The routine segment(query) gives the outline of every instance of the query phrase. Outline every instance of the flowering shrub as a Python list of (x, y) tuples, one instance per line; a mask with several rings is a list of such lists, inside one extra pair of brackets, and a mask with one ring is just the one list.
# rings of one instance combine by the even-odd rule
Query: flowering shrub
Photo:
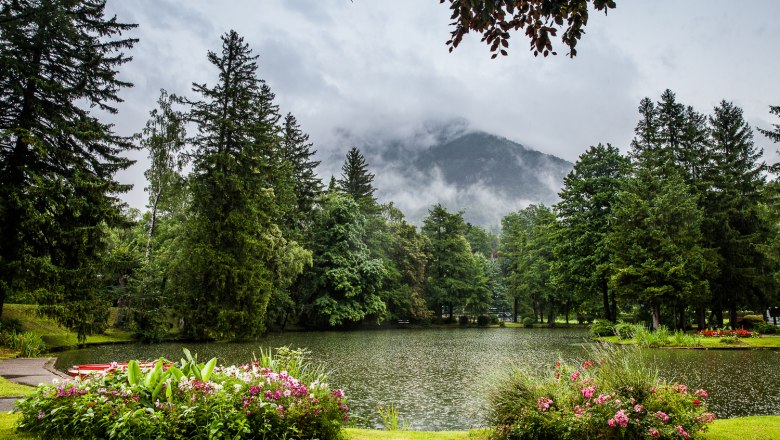
[(496, 390), (491, 399), (489, 420), (495, 427), (493, 437), (500, 439), (685, 439), (694, 438), (704, 431), (707, 425), (715, 419), (715, 415), (706, 411), (707, 392), (701, 389), (693, 391), (681, 384), (668, 384), (658, 379), (656, 370), (640, 364), (640, 359), (631, 351), (613, 351), (610, 356), (596, 362), (588, 361), (576, 366), (558, 364), (542, 375), (516, 371)]
[[(330, 390), (322, 374), (303, 368), (303, 352), (280, 349), (282, 357), (264, 355), (262, 359), (241, 366), (215, 367), (216, 360), (200, 365), (192, 357), (164, 370), (162, 360), (152, 369), (141, 373), (131, 365), (126, 371), (114, 371), (88, 378), (51, 385), (40, 385), (34, 394), (18, 402), (16, 410), (21, 416), (18, 428), (47, 438), (170, 439), (310, 438), (329, 439), (340, 438), (342, 426), (347, 419), (349, 410), (341, 389)], [(301, 374), (295, 378), (284, 366)]]
[(743, 329), (730, 330), (722, 329), (718, 329), (714, 330), (698, 330), (697, 335), (708, 337), (724, 337), (733, 336), (741, 338), (752, 337), (759, 337), (759, 332), (753, 332)]

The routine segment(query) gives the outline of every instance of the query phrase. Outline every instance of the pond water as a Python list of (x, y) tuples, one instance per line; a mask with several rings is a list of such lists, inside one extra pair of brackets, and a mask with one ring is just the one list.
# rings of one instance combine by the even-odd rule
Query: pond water
[[(290, 333), (273, 334), (253, 343), (167, 344), (147, 345), (143, 344), (109, 345), (60, 353), (57, 368), (64, 370), (75, 364), (158, 358), (180, 359), (183, 345), (204, 360), (216, 355), (223, 364), (245, 363), (262, 348), (285, 346), (308, 348), (313, 360), (329, 371), (330, 384), (345, 389), (353, 418), (360, 426), (381, 427), (376, 405), (396, 405), (402, 418), (412, 430), (459, 430), (483, 426), (485, 397), (495, 380), (515, 365), (533, 368), (549, 368), (557, 360), (575, 360), (585, 358), (592, 345), (585, 331), (576, 329), (520, 329), (516, 328), (466, 329), (444, 329)], [(689, 386), (710, 390), (710, 407), (720, 418), (749, 415), (780, 414), (780, 351), (664, 350), (646, 350), (647, 362), (656, 362), (665, 378), (673, 378)]]

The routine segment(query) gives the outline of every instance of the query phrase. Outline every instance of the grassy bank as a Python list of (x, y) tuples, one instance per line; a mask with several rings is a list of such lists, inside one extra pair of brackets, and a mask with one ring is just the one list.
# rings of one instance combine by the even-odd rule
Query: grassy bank
[[(663, 347), (676, 348), (704, 348), (727, 349), (767, 348), (776, 348), (780, 349), (780, 335), (763, 335), (760, 337), (739, 338), (736, 343), (727, 343), (721, 342), (719, 337), (704, 337), (700, 338), (700, 344), (694, 347), (684, 347), (672, 345), (666, 345)], [(606, 337), (593, 338), (598, 341), (625, 345), (632, 345), (636, 342), (632, 339), (620, 339), (616, 336), (610, 336)]]
[[(77, 335), (63, 327), (51, 319), (37, 315), (37, 306), (24, 304), (4, 304), (3, 309), (2, 319), (13, 319), (21, 322), (22, 331), (31, 331), (39, 335), (50, 350), (66, 347), (72, 347), (78, 345)], [(132, 340), (131, 332), (110, 328), (104, 334), (88, 336), (86, 343), (91, 344), (126, 342)], [(12, 357), (17, 353), (11, 353), (7, 352), (0, 352), (0, 357)]]
[[(713, 423), (710, 429), (702, 438), (708, 440), (780, 440), (780, 416), (756, 416), (740, 418), (717, 420)], [(485, 440), (489, 437), (487, 431), (483, 430), (439, 432), (405, 431), (386, 431), (355, 429), (347, 429), (347, 438), (351, 440)], [(18, 416), (14, 414), (0, 413), (0, 438), (11, 440), (34, 439), (35, 437), (15, 432), (13, 428)]]
[(13, 397), (24, 396), (30, 394), (35, 388), (30, 386), (13, 383), (6, 379), (0, 376), (0, 397), (7, 397), (11, 396)]

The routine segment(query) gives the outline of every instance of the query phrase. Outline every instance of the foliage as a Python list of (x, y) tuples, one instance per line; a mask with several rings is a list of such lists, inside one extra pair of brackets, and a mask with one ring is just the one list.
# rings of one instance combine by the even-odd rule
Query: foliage
[(115, 174), (133, 164), (124, 154), (134, 148), (129, 139), (115, 134), (112, 125), (101, 122), (92, 112), (117, 113), (115, 103), (122, 102), (118, 92), (132, 85), (117, 78), (117, 68), (131, 59), (122, 51), (132, 48), (137, 40), (120, 38), (123, 33), (137, 26), (104, 16), (106, 1), (96, 0), (87, 2), (46, 2), (24, 1), (5, 2), (0, 10), (3, 25), (0, 35), (0, 209), (0, 310), (7, 296), (15, 292), (35, 292), (35, 300), (46, 306), (40, 310), (76, 332), (81, 341), (104, 325), (106, 304), (98, 296), (99, 264), (105, 245), (106, 227), (123, 223), (118, 195), (129, 190), (130, 186), (115, 181)]
[[(129, 363), (127, 371), (112, 371), (86, 379), (51, 385), (40, 385), (32, 395), (18, 402), (16, 411), (20, 413), (19, 430), (44, 436), (62, 438), (157, 438), (178, 439), (201, 438), (311, 438), (334, 439), (341, 437), (342, 424), (347, 419), (348, 411), (342, 390), (329, 390), (321, 374), (311, 381), (296, 378), (286, 371), (279, 371), (264, 366), (257, 360), (241, 366), (218, 367), (215, 358), (204, 364), (186, 352), (187, 358), (179, 364), (163, 369), (164, 361), (158, 361), (153, 368), (143, 373), (134, 360)], [(302, 352), (289, 350), (279, 358), (271, 357), (267, 364), (283, 366), (303, 362)]]
[(40, 335), (30, 331), (22, 332), (18, 332), (12, 329), (13, 330), (7, 331), (3, 330), (0, 334), (0, 345), (16, 350), (20, 351), (23, 357), (35, 357), (39, 356), (46, 351), (46, 345), (43, 341)]
[(222, 339), (252, 337), (262, 334), (266, 330), (265, 314), (273, 290), (288, 286), (310, 261), (310, 255), (295, 242), (287, 240), (278, 225), (292, 198), (290, 170), (279, 158), (278, 111), (273, 103), (274, 95), (263, 81), (256, 77), (257, 59), (235, 31), (223, 35), (221, 55), (209, 51), (208, 60), (218, 70), (219, 79), (216, 85), (195, 84), (193, 90), (202, 97), (202, 101), (186, 102), (192, 106), (187, 118), (198, 127), (198, 134), (191, 140), (195, 147), (192, 172), (188, 179), (191, 190), (191, 204), (187, 219), (186, 236), (177, 271), (176, 285), (181, 299), (177, 304), (184, 316), (184, 336), (196, 339), (218, 338)]
[(659, 379), (657, 368), (644, 364), (635, 351), (613, 350), (606, 355), (604, 351), (596, 353), (597, 362), (586, 361), (579, 365), (566, 365), (559, 362), (551, 370), (534, 374), (516, 370), (498, 386), (491, 397), (488, 421), (495, 427), (494, 438), (513, 439), (664, 438), (672, 439), (697, 437), (716, 416), (706, 411), (707, 392), (701, 389), (692, 392), (685, 385), (665, 383)]
[(523, 327), (528, 328), (532, 328), (535, 322), (533, 318), (531, 317), (524, 317), (522, 321)]
[[(540, 53), (546, 56), (557, 53), (553, 50), (551, 40), (566, 23), (566, 28), (561, 37), (561, 42), (569, 48), (569, 56), (574, 57), (577, 53), (576, 44), (585, 32), (583, 28), (588, 22), (590, 4), (598, 11), (602, 11), (606, 14), (608, 10), (616, 7), (615, 0), (574, 0), (556, 1), (550, 0), (532, 1), (528, 0), (518, 1), (503, 0), (497, 1), (484, 1), (448, 0), (452, 11), (452, 25), (456, 28), (451, 32), (452, 38), (447, 42), (451, 51), (458, 46), (464, 36), (472, 30), (482, 35), (482, 41), (489, 45), (494, 59), (498, 54), (507, 55), (510, 35), (509, 31), (523, 29), (525, 34), (530, 40), (530, 48), (535, 56)], [(447, 0), (439, 0), (443, 3)]]
[(478, 326), (481, 327), (487, 327), (490, 323), (491, 325), (491, 318), (485, 315), (479, 315), (476, 321)]
[(364, 156), (357, 147), (352, 147), (348, 152), (342, 168), (341, 178), (337, 181), (339, 189), (344, 193), (352, 197), (361, 207), (364, 213), (371, 213), (375, 211), (376, 205), (376, 200), (374, 196), (375, 189), (373, 186), (374, 175), (370, 173)]
[(391, 431), (397, 431), (401, 430), (406, 431), (407, 427), (405, 421), (400, 421), (399, 412), (396, 406), (392, 403), (387, 407), (385, 407), (380, 404), (377, 405), (377, 412), (381, 419), (384, 430)]
[(465, 315), (460, 315), (458, 318), (458, 324), (461, 326), (465, 327), (469, 325), (470, 321), (469, 317)]
[(615, 326), (611, 321), (605, 320), (600, 319), (596, 320), (590, 324), (589, 328), (591, 335), (598, 337), (605, 336), (611, 336), (615, 334)]
[(303, 313), (306, 318), (306, 324), (314, 326), (323, 325), (336, 326), (357, 324), (370, 317), (383, 319), (387, 307), (378, 294), (385, 274), (385, 269), (381, 260), (372, 258), (366, 244), (365, 217), (361, 212), (358, 204), (350, 197), (330, 192), (322, 202), (322, 208), (316, 214), (311, 230), (311, 243), (313, 254), (313, 267), (305, 276), (306, 291), (301, 292), (304, 296), (298, 300), (304, 307)]
[(634, 336), (636, 328), (634, 324), (622, 322), (619, 322), (614, 325), (613, 329), (614, 335), (618, 336), (619, 339), (623, 340), (632, 339)]

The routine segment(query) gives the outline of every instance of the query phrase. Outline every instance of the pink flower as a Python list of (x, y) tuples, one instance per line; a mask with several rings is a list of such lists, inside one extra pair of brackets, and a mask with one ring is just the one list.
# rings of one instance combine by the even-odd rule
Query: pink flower
[(609, 426), (614, 428), (616, 425), (614, 419), (610, 419), (608, 422), (608, 424)]
[(653, 414), (653, 416), (665, 423), (669, 421), (670, 419), (670, 417), (666, 414), (664, 412), (658, 411), (657, 412)]
[(583, 368), (587, 369), (594, 366), (595, 365), (594, 362), (590, 361), (586, 361), (582, 364)]
[(715, 414), (713, 413), (708, 412), (703, 414), (699, 417), (698, 416), (697, 421), (704, 423), (709, 423), (715, 420), (716, 418)]
[(638, 404), (634, 406), (634, 411), (638, 413), (643, 411), (643, 406), (639, 404)]
[(592, 398), (593, 395), (596, 388), (595, 384), (594, 386), (586, 387), (581, 390), (582, 395), (586, 398), (588, 399)]
[(708, 394), (706, 390), (702, 389), (699, 389), (694, 392), (694, 395), (698, 396), (702, 398), (708, 398)]
[(651, 428), (648, 431), (649, 435), (652, 437), (660, 437), (660, 433), (657, 429)]
[(683, 438), (688, 439), (690, 438), (690, 435), (685, 431), (683, 427), (678, 425), (679, 426), (675, 426), (675, 428), (678, 432)]
[(576, 381), (578, 378), (580, 374), (579, 371), (576, 371), (571, 374), (571, 379), (572, 381)]
[(548, 410), (553, 402), (553, 400), (546, 397), (542, 397), (537, 400), (537, 406), (539, 410), (543, 412)]
[(578, 405), (576, 406), (575, 406), (573, 410), (575, 414), (576, 417), (581, 417), (584, 410)]
[(627, 427), (629, 419), (628, 418), (624, 410), (619, 410), (614, 415), (612, 420), (613, 420), (621, 427)]
[(611, 399), (611, 395), (607, 394), (600, 394), (595, 401), (596, 404), (602, 404)]

